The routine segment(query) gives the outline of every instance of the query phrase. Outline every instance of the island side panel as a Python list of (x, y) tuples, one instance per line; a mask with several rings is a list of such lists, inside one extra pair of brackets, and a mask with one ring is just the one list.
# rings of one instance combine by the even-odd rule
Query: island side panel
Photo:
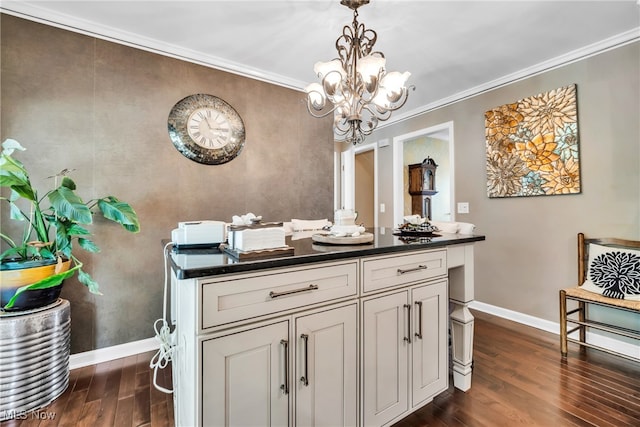
[(450, 314), (452, 341), (452, 351), (454, 387), (464, 391), (470, 390), (472, 375), (473, 349), (474, 318), (469, 309), (469, 304), (474, 300), (474, 247), (472, 243), (468, 245), (447, 246), (447, 256), (449, 272), (449, 292), (452, 309)]

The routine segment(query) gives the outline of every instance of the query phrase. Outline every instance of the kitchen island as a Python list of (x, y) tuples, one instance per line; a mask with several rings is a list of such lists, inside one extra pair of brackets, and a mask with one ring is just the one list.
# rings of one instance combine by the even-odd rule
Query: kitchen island
[(294, 248), (292, 255), (241, 261), (216, 249), (200, 250), (180, 249), (170, 251), (171, 274), (171, 309), (176, 348), (173, 364), (174, 396), (176, 425), (389, 425), (423, 406), (448, 387), (449, 369), (449, 330), (451, 335), (454, 387), (467, 391), (471, 385), (473, 318), (467, 306), (473, 299), (473, 249), (476, 242), (484, 240), (484, 236), (440, 233), (432, 237), (408, 238), (393, 235), (393, 229), (369, 230), (374, 236), (373, 243), (357, 245), (327, 245), (314, 242), (308, 233), (295, 233), (287, 238), (287, 244)]

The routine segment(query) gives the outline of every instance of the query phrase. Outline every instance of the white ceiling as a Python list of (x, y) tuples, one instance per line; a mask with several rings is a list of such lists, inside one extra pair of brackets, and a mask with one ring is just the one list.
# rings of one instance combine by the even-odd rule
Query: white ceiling
[[(359, 8), (359, 21), (378, 33), (377, 50), (385, 53), (388, 70), (411, 71), (409, 82), (416, 86), (406, 106), (394, 114), (398, 118), (406, 117), (573, 60), (640, 38), (640, 0), (575, 1), (471, 1), (371, 0), (370, 4)], [(352, 12), (337, 0), (187, 1), (109, 1), (94, 0), (74, 1), (4, 1), (0, 4), (4, 12), (162, 53), (300, 90), (316, 78), (312, 70), (315, 61), (336, 58), (335, 43), (344, 25), (351, 24)]]

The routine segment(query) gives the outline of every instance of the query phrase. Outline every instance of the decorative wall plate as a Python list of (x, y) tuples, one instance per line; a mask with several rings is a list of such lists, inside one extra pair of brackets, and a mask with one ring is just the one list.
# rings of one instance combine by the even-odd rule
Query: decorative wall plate
[(177, 150), (186, 157), (199, 163), (211, 165), (227, 163), (238, 156), (244, 146), (245, 138), (245, 128), (241, 117), (233, 107), (223, 100), (215, 96), (204, 94), (194, 94), (184, 98), (174, 105), (168, 117), (168, 130), (170, 138)]

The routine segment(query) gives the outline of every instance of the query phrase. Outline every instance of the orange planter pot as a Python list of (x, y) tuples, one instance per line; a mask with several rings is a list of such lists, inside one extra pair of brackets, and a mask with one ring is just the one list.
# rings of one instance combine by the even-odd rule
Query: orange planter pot
[[(50, 261), (48, 265), (31, 266), (24, 268), (17, 267), (20, 263), (11, 263), (3, 264), (0, 273), (0, 309), (4, 307), (14, 295), (17, 289), (23, 286), (31, 284), (55, 274), (56, 263)], [(25, 291), (18, 297), (13, 307), (7, 311), (19, 311), (32, 309), (48, 305), (56, 301), (60, 294), (62, 288), (62, 284), (50, 288)], [(68, 260), (62, 263), (62, 267), (58, 273), (68, 271), (72, 262)], [(37, 262), (29, 261), (30, 266)]]

